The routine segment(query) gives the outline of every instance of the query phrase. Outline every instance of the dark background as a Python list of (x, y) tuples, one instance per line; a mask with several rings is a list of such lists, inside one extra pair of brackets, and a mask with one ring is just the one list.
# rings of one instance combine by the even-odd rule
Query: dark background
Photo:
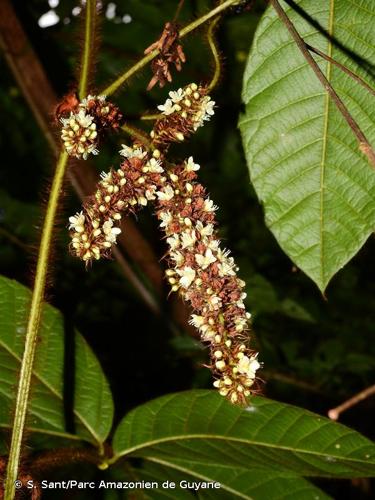
[[(247, 305), (253, 316), (254, 333), (264, 368), (261, 376), (265, 379), (264, 392), (268, 397), (294, 404), (323, 414), (350, 396), (373, 383), (375, 361), (374, 326), (375, 287), (373, 258), (375, 246), (372, 236), (358, 255), (332, 280), (324, 298), (317, 288), (283, 253), (264, 223), (262, 209), (251, 186), (237, 127), (241, 104), (242, 74), (256, 24), (264, 8), (260, 1), (251, 12), (229, 12), (217, 33), (223, 58), (223, 76), (212, 95), (218, 106), (214, 119), (189, 142), (172, 150), (177, 159), (192, 155), (202, 167), (200, 174), (219, 210), (218, 215), (223, 244), (231, 250), (240, 267), (240, 277), (247, 281)], [(116, 262), (97, 262), (88, 270), (68, 253), (67, 218), (80, 209), (80, 202), (67, 182), (64, 202), (60, 208), (48, 299), (65, 314), (67, 331), (73, 323), (94, 349), (110, 382), (115, 400), (117, 421), (132, 407), (166, 393), (197, 387), (211, 387), (210, 372), (200, 366), (206, 361), (205, 352), (184, 327), (170, 327), (182, 321), (173, 313), (167, 287), (161, 302), (163, 318), (155, 316), (124, 277)], [(5, 61), (1, 55), (0, 122), (1, 169), (0, 174), (0, 273), (31, 286), (41, 221), (54, 165), (54, 157)], [(177, 2), (173, 0), (119, 1), (104, 4), (92, 91), (96, 92), (142, 55), (144, 48), (157, 39), (165, 22), (173, 18)], [(13, 1), (18, 16), (59, 97), (74, 87), (80, 50), (80, 20), (71, 13), (77, 2), (64, 0), (54, 10), (61, 20), (53, 26), (41, 28), (37, 22), (50, 8), (45, 0)], [(151, 76), (149, 67), (138, 74), (113, 99), (136, 126), (146, 127), (134, 118), (165, 100), (166, 92), (192, 81), (209, 81), (213, 65), (203, 29), (183, 40), (187, 61), (181, 74), (175, 75), (173, 85), (147, 93), (145, 89)], [(369, 399), (343, 415), (341, 421), (374, 439), (374, 399)], [(119, 163), (120, 144), (130, 140), (125, 134), (113, 135), (90, 164), (99, 172)], [(352, 484), (348, 481), (323, 483), (323, 487), (336, 498), (370, 498), (369, 483)], [(161, 259), (164, 252), (156, 221), (148, 208), (138, 216), (137, 225)], [(186, 0), (179, 19), (183, 25), (205, 11), (212, 2)]]

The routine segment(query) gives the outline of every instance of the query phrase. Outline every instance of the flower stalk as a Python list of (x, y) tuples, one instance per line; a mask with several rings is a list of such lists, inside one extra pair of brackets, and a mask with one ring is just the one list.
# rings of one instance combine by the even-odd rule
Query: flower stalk
[[(58, 158), (50, 192), (46, 213), (43, 225), (31, 302), (25, 337), (25, 347), (22, 359), (17, 392), (10, 449), (9, 454), (6, 475), (4, 500), (13, 500), (16, 492), (15, 483), (18, 477), (19, 464), (30, 393), (30, 388), (41, 317), (42, 306), (45, 294), (49, 261), (50, 257), (55, 224), (56, 215), (62, 191), (68, 159), (67, 151), (61, 151)], [(82, 92), (86, 91), (89, 67), (89, 58), (84, 55), (79, 86)], [(86, 0), (86, 26), (95, 26), (92, 18), (96, 12), (96, 0)], [(92, 29), (86, 30), (84, 54), (87, 54), (91, 47), (94, 34)]]
[(52, 184), (42, 233), (30, 310), (26, 332), (25, 345), (21, 366), (16, 402), (12, 436), (6, 475), (5, 500), (13, 500), (15, 493), (15, 482), (18, 477), (18, 470), (30, 391), (30, 386), (33, 369), (37, 339), (40, 325), (41, 313), (45, 291), (49, 259), (50, 255), (56, 215), (63, 183), (68, 157), (67, 152), (61, 152), (57, 164), (54, 178)]
[[(142, 58), (134, 65), (122, 74), (111, 84), (100, 92), (108, 97), (118, 90), (126, 81), (152, 61), (159, 55), (159, 50), (155, 49)], [(226, 0), (207, 13), (180, 30), (179, 37), (181, 39), (211, 19), (220, 14), (229, 8), (239, 4), (239, 0)]]

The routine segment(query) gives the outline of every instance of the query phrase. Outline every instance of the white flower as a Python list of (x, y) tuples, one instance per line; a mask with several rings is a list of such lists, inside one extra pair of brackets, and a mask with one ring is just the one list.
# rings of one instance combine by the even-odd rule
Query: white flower
[(146, 189), (145, 194), (146, 199), (149, 200), (154, 200), (156, 199), (155, 194), (156, 188), (157, 190), (156, 186), (151, 186), (150, 188)]
[(218, 260), (223, 261), (223, 262), (227, 260), (231, 259), (232, 262), (233, 260), (233, 258), (229, 257), (230, 253), (230, 251), (226, 249), (223, 250), (219, 248), (217, 254), (217, 256)]
[(173, 259), (177, 267), (180, 267), (184, 262), (184, 257), (182, 253), (178, 251), (174, 252), (171, 252), (170, 257), (171, 255), (171, 259)]
[(175, 110), (175, 108), (174, 104), (171, 99), (167, 99), (163, 105), (156, 106), (163, 114), (168, 115), (172, 114)]
[(160, 201), (167, 201), (171, 200), (174, 196), (174, 192), (173, 188), (169, 185), (168, 185), (161, 191), (156, 192), (156, 194), (158, 197)]
[(184, 90), (181, 88), (180, 88), (176, 91), (171, 91), (169, 92), (169, 96), (173, 102), (174, 103), (178, 103), (184, 98), (185, 94)]
[(83, 108), (84, 108), (88, 105), (89, 101), (93, 100), (97, 100), (101, 102), (102, 103), (106, 100), (106, 96), (105, 95), (101, 95), (97, 96), (89, 94), (88, 96), (81, 100), (80, 104), (78, 105)]
[(202, 235), (200, 236), (204, 237), (212, 235), (213, 231), (213, 225), (211, 224), (207, 224), (205, 227), (201, 221), (198, 221), (196, 225), (197, 231)]
[(160, 212), (159, 216), (162, 222), (160, 223), (160, 227), (168, 227), (170, 223), (171, 223), (173, 218), (171, 213), (168, 211), (164, 212)]
[(126, 145), (122, 144), (122, 148), (119, 152), (119, 154), (127, 158), (136, 158), (143, 159), (147, 154), (147, 152), (145, 152), (140, 148), (133, 149), (133, 148)]
[(147, 163), (147, 167), (148, 167), (150, 172), (153, 173), (159, 173), (163, 172), (163, 167), (162, 169), (160, 160), (156, 160), (155, 158), (151, 158)]
[(147, 199), (143, 196), (139, 196), (137, 200), (139, 205), (143, 206), (147, 206)]
[(217, 211), (217, 206), (215, 206), (212, 200), (208, 198), (204, 200), (203, 210), (207, 212), (214, 212), (216, 209)]
[(208, 303), (212, 306), (213, 310), (214, 308), (215, 310), (220, 308), (222, 303), (221, 298), (215, 295), (211, 295), (208, 299)]
[(197, 171), (200, 169), (200, 165), (195, 163), (192, 156), (190, 156), (186, 162), (185, 160), (185, 168), (187, 172), (196, 171)]
[(107, 172), (102, 171), (100, 175), (101, 179), (105, 182), (107, 183), (112, 177), (112, 173), (110, 172), (107, 173)]
[(177, 269), (176, 271), (181, 277), (179, 281), (182, 287), (187, 288), (189, 287), (195, 278), (196, 273), (194, 269), (188, 266), (185, 266), (185, 267), (181, 269)]
[(195, 116), (195, 120), (194, 129), (196, 130), (200, 127), (204, 125), (204, 121), (208, 121), (214, 113), (214, 108), (215, 102), (211, 100), (212, 99), (208, 96), (204, 96), (206, 97), (203, 97), (200, 104), (200, 108), (197, 112)]
[(194, 230), (190, 231), (186, 231), (182, 232), (181, 236), (182, 248), (187, 248), (193, 245), (196, 241), (196, 234)]
[(104, 222), (102, 228), (105, 235), (106, 241), (110, 242), (111, 243), (116, 243), (116, 241), (117, 235), (121, 233), (121, 229), (116, 227), (113, 227), (113, 221), (112, 219), (108, 219), (108, 220)]
[(210, 97), (209, 96), (205, 96), (202, 101), (202, 108), (204, 112), (204, 115), (203, 120), (209, 120), (211, 116), (215, 115), (214, 114), (214, 109), (215, 101), (212, 101)]
[[(206, 330), (202, 331), (202, 340), (207, 341), (212, 341), (215, 335), (215, 331), (208, 327), (208, 326), (208, 325), (204, 325), (201, 330), (205, 329)], [(207, 326), (207, 328), (205, 328), (206, 326)]]
[(247, 319), (242, 317), (243, 318), (239, 317), (240, 318), (236, 318), (235, 321), (236, 331), (241, 332), (246, 328), (247, 324)]
[(204, 325), (205, 321), (204, 317), (198, 315), (192, 314), (190, 318), (189, 323), (196, 328), (199, 329)]
[(89, 94), (89, 95), (81, 100), (79, 104), (79, 107), (85, 108), (90, 100), (92, 100), (94, 96), (93, 96)]
[(220, 277), (229, 276), (233, 276), (236, 274), (233, 268), (235, 266), (230, 261), (234, 259), (230, 258), (231, 260), (225, 260), (220, 263), (219, 262), (218, 268)]
[(82, 109), (76, 114), (74, 116), (72, 112), (71, 114), (71, 118), (72, 116), (78, 123), (78, 124), (84, 128), (89, 128), (92, 123), (94, 119), (92, 115), (86, 114), (86, 110)]
[(205, 323), (205, 317), (193, 314), (192, 314), (189, 321), (190, 324), (199, 330), (202, 335), (202, 339), (206, 341), (212, 340), (215, 334), (214, 330), (211, 329), (209, 325)]
[(87, 147), (85, 152), (82, 153), (82, 156), (86, 161), (88, 154), (98, 155), (99, 154), (99, 150), (97, 149), (95, 144), (90, 145), (92, 146)]
[(180, 245), (179, 235), (175, 234), (168, 238), (167, 237), (167, 242), (171, 249), (172, 250), (176, 250)]
[(198, 265), (204, 270), (211, 264), (215, 262), (217, 260), (215, 256), (212, 253), (211, 249), (207, 248), (205, 254), (203, 255), (199, 254), (195, 254), (195, 259)]
[(85, 217), (82, 211), (73, 216), (69, 217), (69, 223), (70, 221), (69, 229), (73, 229), (77, 232), (80, 233), (84, 231), (84, 227)]
[(237, 364), (237, 368), (239, 372), (245, 375), (250, 379), (255, 379), (256, 375), (256, 371), (260, 368), (260, 364), (257, 360), (257, 355), (249, 357), (245, 355), (239, 360)]
[[(218, 240), (213, 240), (209, 241), (208, 246), (211, 250), (215, 252), (219, 252), (220, 248), (219, 249), (220, 243), (220, 241)], [(218, 255), (217, 258), (219, 259)]]

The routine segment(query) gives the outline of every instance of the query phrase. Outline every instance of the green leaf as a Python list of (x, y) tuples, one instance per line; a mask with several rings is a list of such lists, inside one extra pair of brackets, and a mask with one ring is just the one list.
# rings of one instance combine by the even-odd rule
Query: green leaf
[[(265, 13), (256, 32), (244, 76), (243, 95), (246, 111), (239, 122), (252, 182), (259, 198), (264, 205), (266, 223), (285, 252), (323, 291), (335, 273), (355, 255), (375, 228), (375, 172), (359, 149), (356, 138), (298, 49), (285, 27), (270, 6)], [(299, 0), (296, 4), (338, 42), (333, 43), (282, 1), (283, 7), (306, 42), (328, 54), (360, 75), (374, 86), (374, 81), (364, 68), (375, 64), (375, 13), (372, 0), (349, 0), (318, 2)], [(371, 143), (375, 145), (375, 113), (374, 98), (362, 87), (336, 67), (318, 57), (314, 56), (327, 77)]]
[[(198, 463), (182, 460), (172, 459), (146, 458), (143, 469), (137, 471), (139, 475), (144, 476), (151, 480), (158, 480), (159, 484), (166, 478), (176, 483), (176, 490), (168, 490), (170, 496), (171, 491), (175, 492), (175, 498), (192, 498), (183, 496), (187, 490), (181, 488), (181, 481), (192, 483), (212, 483), (216, 482), (220, 484), (220, 488), (204, 488), (196, 490), (200, 499), (222, 499), (235, 498), (276, 500), (282, 498), (286, 500), (313, 499), (323, 500), (331, 498), (306, 480), (294, 474), (275, 472), (269, 469), (259, 469), (255, 467), (251, 470), (239, 467), (233, 467), (229, 464), (225, 466), (208, 464), (204, 462)], [(159, 498), (153, 490), (153, 498)], [(158, 493), (162, 493), (159, 488)]]
[(244, 409), (231, 405), (214, 391), (195, 390), (163, 397), (141, 406), (132, 411), (122, 420), (114, 435), (113, 446), (115, 460), (123, 456), (149, 457), (160, 460), (173, 461), (183, 460), (192, 464), (202, 464), (246, 469), (251, 472), (254, 468), (271, 470), (282, 475), (289, 473), (302, 476), (331, 477), (362, 477), (375, 475), (375, 445), (358, 433), (328, 419), (299, 408), (259, 397), (253, 397), (251, 407)]
[[(74, 359), (74, 414), (76, 434), (66, 431), (63, 400), (64, 388), (64, 334), (63, 319), (61, 313), (47, 303), (43, 309), (39, 343), (37, 348), (32, 387), (32, 393), (27, 424), (28, 431), (75, 440), (85, 440), (100, 446), (107, 437), (112, 426), (113, 414), (113, 402), (108, 383), (94, 354), (81, 335), (75, 334)], [(12, 417), (17, 381), (24, 345), (25, 327), (31, 294), (29, 290), (15, 281), (0, 276), (0, 427), (9, 428), (12, 424)]]

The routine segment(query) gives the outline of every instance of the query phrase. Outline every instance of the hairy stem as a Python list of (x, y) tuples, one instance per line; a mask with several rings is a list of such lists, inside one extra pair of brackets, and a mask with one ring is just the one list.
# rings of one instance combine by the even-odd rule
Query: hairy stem
[(139, 119), (145, 121), (149, 120), (152, 121), (157, 120), (163, 117), (163, 114), (161, 113), (156, 113), (154, 114), (149, 114), (141, 115)]
[(86, 3), (85, 30), (84, 37), (84, 48), (82, 54), (80, 76), (78, 91), (79, 99), (83, 99), (87, 95), (87, 91), (90, 72), (95, 32), (96, 12), (96, 0), (88, 0)]
[[(159, 50), (154, 50), (144, 57), (134, 65), (122, 74), (111, 84), (107, 88), (103, 89), (100, 93), (108, 96), (117, 91), (121, 85), (150, 62), (159, 54)], [(178, 32), (181, 39), (182, 38), (203, 24), (227, 9), (238, 3), (238, 0), (227, 0), (207, 13), (194, 21)]]
[(270, 0), (270, 2), (280, 19), (287, 29), (304, 57), (319, 80), (346, 121), (359, 142), (359, 150), (366, 155), (372, 167), (375, 168), (375, 153), (372, 147), (368, 141), (365, 135), (355, 120), (322, 71), (310, 53), (306, 44), (281, 6), (278, 0)]
[(18, 467), (29, 398), (30, 388), (37, 338), (46, 283), (49, 259), (57, 209), (62, 188), (68, 156), (64, 150), (59, 156), (49, 198), (43, 229), (39, 252), (35, 279), (26, 333), (25, 348), (22, 361), (17, 394), (12, 436), (7, 471), (5, 500), (13, 500), (15, 493), (15, 483), (18, 473)]
[[(5, 500), (13, 500), (16, 490), (15, 485), (18, 475), (19, 464), (30, 392), (30, 388), (37, 341), (41, 317), (41, 313), (45, 292), (49, 261), (55, 224), (56, 215), (62, 191), (68, 157), (66, 152), (62, 151), (59, 155), (51, 188), (44, 222), (42, 232), (30, 309), (26, 330), (25, 347), (22, 360), (17, 393), (12, 435), (6, 475)], [(85, 42), (83, 60), (79, 85), (80, 92), (85, 92), (88, 80), (89, 62), (90, 56), (86, 53), (91, 50), (93, 33), (91, 28), (94, 24), (91, 17), (95, 14), (96, 0), (88, 0), (86, 5), (86, 30), (90, 33), (85, 35)], [(87, 28), (89, 24), (91, 29)]]
[(208, 86), (208, 92), (210, 93), (217, 84), (220, 78), (221, 72), (221, 65), (219, 51), (217, 47), (217, 43), (215, 37), (215, 29), (221, 17), (218, 17), (211, 22), (207, 31), (207, 39), (211, 50), (214, 63), (214, 73), (211, 81)]
[(151, 144), (149, 139), (146, 133), (136, 127), (133, 126), (128, 124), (122, 124), (121, 129), (133, 138), (139, 141), (143, 144), (148, 148), (149, 148)]

